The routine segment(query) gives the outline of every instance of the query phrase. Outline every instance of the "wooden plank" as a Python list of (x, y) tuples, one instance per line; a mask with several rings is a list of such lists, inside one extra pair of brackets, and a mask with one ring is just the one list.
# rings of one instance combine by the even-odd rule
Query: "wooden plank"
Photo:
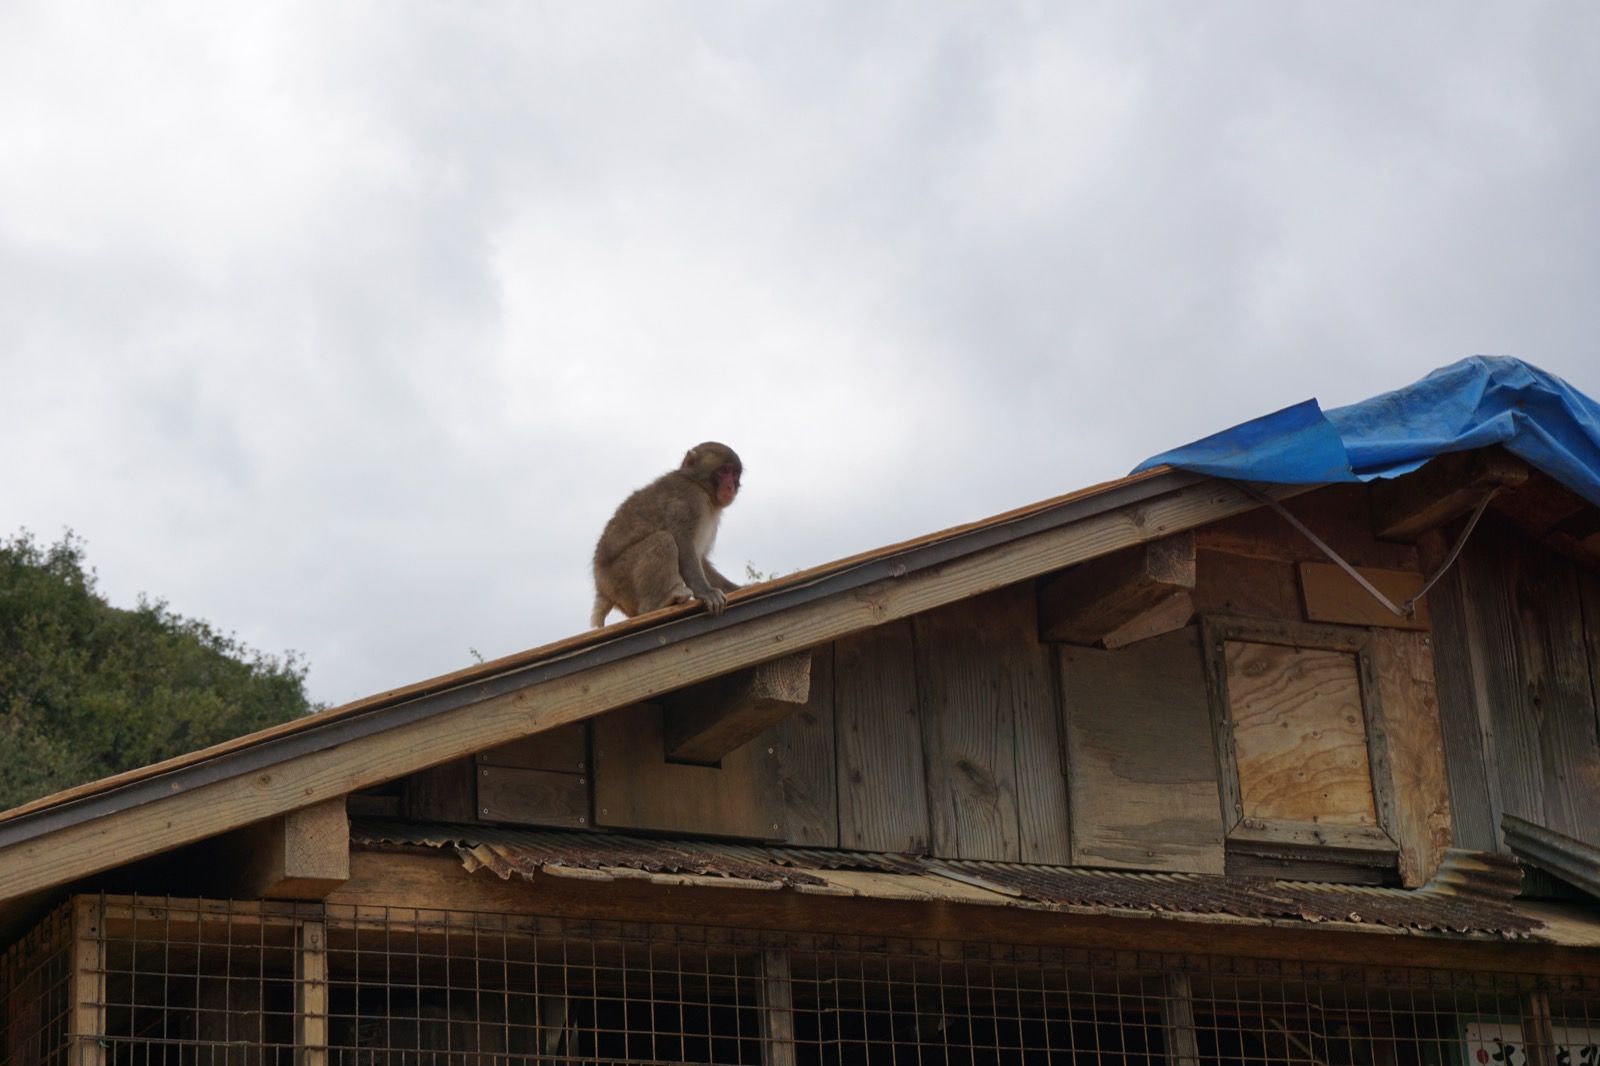
[[(1317, 622), (1428, 631), (1430, 622), (1426, 597), (1417, 602), (1411, 615), (1396, 615), (1377, 600), (1342, 569), (1332, 563), (1301, 563), (1299, 569), (1306, 619)], [(1402, 606), (1422, 589), (1424, 578), (1419, 572), (1359, 567), (1357, 571), (1397, 606)]]
[(1545, 808), (1537, 722), (1528, 703), (1526, 653), (1521, 631), (1524, 624), (1513, 593), (1528, 544), (1496, 516), (1486, 515), (1458, 559), (1471, 658), (1469, 665), (1485, 714), (1480, 726), (1490, 766), (1494, 769), (1501, 807), (1496, 812), (1495, 839), (1499, 842), (1498, 816), (1508, 812), (1544, 825)]
[(1078, 865), (1220, 874), (1224, 872), (1223, 826), (1218, 805), (1218, 783), (1198, 632), (1190, 627), (1117, 652), (1066, 646), (1060, 649), (1061, 685), (1071, 799), (1071, 862)]
[(340, 797), (281, 815), (244, 832), (234, 847), (243, 853), (238, 874), (231, 889), (241, 898), (320, 899), (349, 877), (349, 829), (344, 800)]
[(1068, 821), (1058, 710), (1049, 648), (1039, 642), (1035, 595), (1025, 583), (913, 618), (918, 690), (925, 749), (933, 853), (945, 857), (1056, 863), (1068, 861)]
[(1108, 649), (1115, 649), (1181, 629), (1188, 625), (1195, 613), (1191, 591), (1176, 591), (1160, 602), (1106, 635), (1101, 644)]
[(762, 952), (762, 1010), (763, 1062), (768, 1066), (795, 1066), (797, 1059), (796, 1052), (792, 986), (788, 952), (781, 948), (767, 947)]
[(1038, 605), (1041, 640), (1091, 646), (1170, 599), (1173, 593), (1193, 589), (1195, 582), (1195, 542), (1191, 532), (1147, 543), (1079, 565), (1045, 581), (1040, 588)]
[(1016, 732), (1012, 693), (999, 661), (1007, 650), (987, 626), (995, 612), (991, 596), (984, 601), (964, 601), (913, 618), (916, 669), (927, 777), (931, 853), (942, 857), (1019, 862), (1018, 817), (1016, 794)]
[(766, 840), (783, 839), (782, 798), (775, 747), (765, 736), (727, 754), (720, 768), (668, 762), (664, 757), (661, 708), (651, 704), (638, 704), (603, 715), (594, 722), (595, 822), (607, 827)]
[(839, 847), (839, 812), (833, 692), (833, 648), (831, 644), (812, 650), (810, 697), (803, 708), (783, 720), (774, 731), (782, 784), (787, 840), (791, 844), (824, 847)]
[(1432, 877), (1452, 840), (1450, 798), (1430, 638), (1423, 634), (1382, 630), (1376, 634), (1372, 645), (1375, 671), (1381, 698), (1374, 704), (1381, 719), (1372, 725), (1387, 738), (1389, 773), (1393, 783), (1394, 811), (1388, 829), (1398, 848), (1398, 872), (1405, 887), (1420, 887)]
[(1521, 553), (1515, 593), (1524, 664), (1524, 711), (1537, 730), (1537, 763), (1533, 768), (1542, 791), (1545, 827), (1585, 841), (1600, 842), (1600, 738), (1585, 635), (1578, 568), (1572, 561), (1540, 545), (1526, 544)]
[(478, 788), (479, 816), (484, 822), (575, 828), (588, 828), (589, 795), (587, 775), (484, 765), (478, 768)]
[(475, 760), (478, 764), (570, 773), (587, 773), (588, 767), (587, 723), (576, 722), (526, 737), (476, 753)]
[(328, 1045), (328, 985), (326, 933), (324, 923), (319, 921), (304, 921), (299, 924), (294, 1011), (296, 1059), (299, 1066), (327, 1066), (329, 1060)]
[(455, 759), (410, 775), (405, 782), (402, 804), (406, 819), (420, 821), (469, 823), (477, 821), (476, 784), (476, 768), (473, 758)]
[(1230, 640), (1226, 648), (1230, 713), (1244, 819), (1373, 826), (1377, 822), (1358, 663), (1350, 652)]
[(864, 850), (919, 853), (927, 851), (930, 839), (921, 727), (919, 721), (911, 623), (906, 619), (841, 639), (835, 646), (835, 706), (838, 767), (840, 847)]
[(668, 757), (677, 761), (710, 765), (770, 729), (806, 703), (809, 697), (811, 656), (807, 650), (674, 693), (662, 701), (665, 718), (665, 746)]
[(1164, 975), (1161, 1002), (1161, 1009), (1166, 1051), (1166, 1060), (1169, 1066), (1199, 1066), (1200, 1060), (1196, 1031), (1190, 978), (1186, 973), (1176, 972)]
[(106, 1035), (106, 1012), (107, 1002), (105, 941), (100, 902), (96, 897), (76, 897), (73, 904), (72, 933), (72, 967), (69, 974), (68, 1005), (70, 1016), (68, 1027), (71, 1061), (76, 1066), (103, 1066), (107, 1060), (107, 1050), (103, 1040)]
[[(1073, 524), (975, 552), (933, 568), (887, 578), (844, 595), (808, 603), (575, 673), (465, 704), (447, 712), (299, 756), (265, 774), (248, 774), (178, 791), (112, 816), (71, 824), (0, 849), (0, 900), (15, 898), (294, 809), (412, 773), (423, 758), (441, 763), (763, 661), (779, 649), (811, 647), (947, 603), (1048, 573), (1103, 554), (1258, 507), (1255, 501), (1224, 481), (1206, 482), (1079, 520)], [(1276, 486), (1272, 491), (1284, 497), (1303, 490)]]
[(1530, 474), (1527, 466), (1498, 447), (1439, 456), (1418, 470), (1399, 478), (1374, 481), (1371, 486), (1373, 529), (1379, 538), (1387, 540), (1413, 540), (1423, 533), (1474, 510), (1489, 490), (1523, 484)]
[(1194, 608), (1199, 614), (1300, 620), (1302, 611), (1294, 564), (1283, 560), (1262, 559), (1216, 551), (1198, 551), (1197, 556), (1197, 583), (1192, 595)]
[[(1373, 534), (1368, 485), (1329, 485), (1301, 495), (1284, 505), (1342, 557), (1356, 566), (1410, 570), (1417, 570), (1417, 553), (1414, 545), (1382, 541)], [(1210, 550), (1257, 558), (1291, 562), (1327, 562), (1325, 554), (1271, 509), (1261, 508), (1209, 524), (1195, 530), (1197, 551)]]
[[(1430, 590), (1432, 622), (1431, 644), (1434, 655), (1440, 726), (1449, 787), (1454, 847), (1489, 852), (1501, 850), (1499, 823), (1503, 810), (1495, 764), (1493, 730), (1483, 682), (1485, 664), (1474, 646), (1476, 628), (1469, 623), (1462, 575), (1464, 563), (1456, 563)], [(1420, 540), (1424, 568), (1431, 572), (1442, 564), (1451, 547), (1441, 535), (1431, 533)], [(1470, 541), (1465, 551), (1476, 551)]]
[(1549, 993), (1541, 988), (1524, 993), (1521, 1006), (1521, 1027), (1527, 1066), (1555, 1066), (1566, 1061), (1564, 1056), (1558, 1058)]

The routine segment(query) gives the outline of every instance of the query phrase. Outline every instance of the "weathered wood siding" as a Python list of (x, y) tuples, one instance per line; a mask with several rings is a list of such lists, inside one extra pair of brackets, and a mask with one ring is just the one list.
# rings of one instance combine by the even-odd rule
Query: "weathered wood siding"
[(1487, 850), (1503, 848), (1498, 826), (1502, 813), (1513, 813), (1561, 833), (1600, 843), (1600, 738), (1597, 734), (1595, 687), (1600, 681), (1600, 656), (1596, 655), (1600, 605), (1595, 576), (1567, 558), (1526, 538), (1492, 514), (1474, 532), (1456, 565), (1432, 592), (1438, 694), (1458, 846)]

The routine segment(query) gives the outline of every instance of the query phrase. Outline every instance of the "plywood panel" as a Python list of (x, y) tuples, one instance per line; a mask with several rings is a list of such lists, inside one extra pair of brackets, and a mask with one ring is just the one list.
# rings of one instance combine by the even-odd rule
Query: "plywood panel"
[(1116, 652), (1066, 646), (1059, 651), (1071, 795), (1071, 861), (1078, 865), (1220, 874), (1224, 872), (1223, 824), (1198, 631), (1190, 627)]
[[(1033, 591), (1030, 586), (1015, 586), (914, 617), (918, 692), (922, 710), (933, 853), (941, 856), (1000, 861), (1065, 861), (1068, 828), (1055, 699), (1047, 648), (1038, 642)], [(1024, 853), (1024, 821), (1028, 845)]]
[(923, 852), (928, 848), (929, 832), (921, 730), (919, 725), (911, 622), (907, 618), (841, 639), (835, 645), (835, 720), (838, 767), (840, 847), (897, 852)]
[(1226, 646), (1229, 704), (1243, 811), (1246, 819), (1372, 826), (1377, 824), (1357, 661), (1350, 652), (1300, 648), (1231, 640)]
[[(1340, 567), (1330, 563), (1302, 563), (1299, 568), (1306, 617), (1313, 622), (1419, 630), (1430, 628), (1427, 598), (1419, 599), (1411, 615), (1397, 615), (1382, 604)], [(1401, 607), (1421, 590), (1424, 579), (1419, 572), (1363, 567), (1357, 571), (1396, 606)]]
[(806, 705), (780, 722), (773, 733), (778, 751), (788, 842), (800, 845), (831, 847), (839, 846), (839, 827), (833, 692), (833, 645), (826, 645), (812, 651), (810, 694)]
[(1429, 881), (1451, 842), (1451, 811), (1430, 638), (1424, 634), (1385, 631), (1377, 633), (1371, 646), (1380, 697), (1374, 705), (1382, 720), (1373, 724), (1386, 736), (1390, 778), (1393, 785), (1393, 809), (1387, 828), (1398, 847), (1398, 870), (1406, 887), (1417, 887)]
[(782, 799), (775, 745), (765, 736), (728, 754), (720, 768), (665, 762), (661, 709), (653, 704), (637, 704), (604, 714), (594, 720), (595, 822), (602, 826), (690, 834), (759, 839), (782, 839)]

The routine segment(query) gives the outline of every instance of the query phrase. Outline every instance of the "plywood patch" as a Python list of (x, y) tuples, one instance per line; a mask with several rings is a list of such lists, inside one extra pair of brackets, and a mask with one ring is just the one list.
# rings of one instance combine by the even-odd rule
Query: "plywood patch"
[(1356, 655), (1349, 652), (1300, 648), (1242, 641), (1228, 641), (1226, 649), (1228, 691), (1243, 813), (1246, 819), (1375, 826), (1377, 822)]

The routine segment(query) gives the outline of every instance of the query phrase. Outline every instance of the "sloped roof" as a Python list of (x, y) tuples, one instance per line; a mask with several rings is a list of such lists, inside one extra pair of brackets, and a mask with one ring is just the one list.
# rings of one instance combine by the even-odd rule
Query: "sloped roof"
[(0, 815), (0, 902), (59, 884), (553, 727), (588, 717), (911, 614), (1257, 507), (1259, 500), (1226, 483), (1186, 472), (1158, 468), (734, 592), (723, 615), (713, 618), (693, 605), (672, 608), (355, 702), (154, 765), (57, 793)]

